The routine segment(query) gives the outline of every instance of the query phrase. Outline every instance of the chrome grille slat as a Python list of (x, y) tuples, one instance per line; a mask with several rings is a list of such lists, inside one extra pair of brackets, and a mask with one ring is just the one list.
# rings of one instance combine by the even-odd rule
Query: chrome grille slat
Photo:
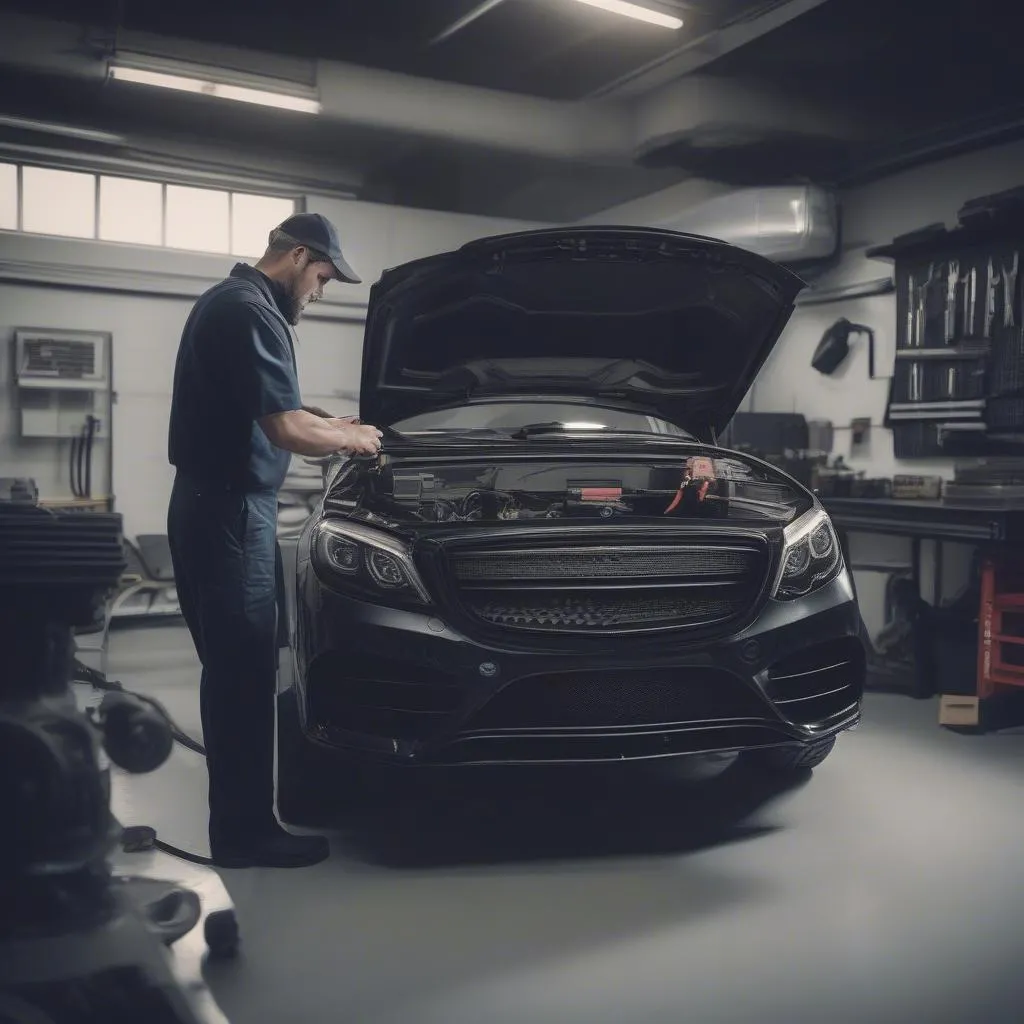
[(798, 704), (820, 699), (844, 692), (850, 689), (847, 683), (842, 686), (804, 696), (794, 698), (780, 699), (775, 702), (778, 706)]
[(819, 668), (815, 668), (804, 671), (785, 674), (777, 674), (773, 672), (771, 677), (774, 682), (782, 682), (816, 675), (849, 666), (851, 663), (848, 659), (834, 664), (824, 665)]
[[(579, 582), (550, 582), (514, 581), (510, 583), (502, 582), (499, 588), (495, 587), (493, 581), (483, 581), (464, 585), (462, 589), (469, 592), (500, 589), (501, 593), (514, 593), (518, 591), (563, 593), (580, 591), (588, 593), (596, 589), (603, 593), (614, 591), (650, 591), (651, 584), (637, 581), (631, 582), (623, 582), (617, 580), (613, 582), (602, 582), (596, 586), (593, 581)], [(657, 589), (667, 591), (680, 591), (696, 589), (707, 590), (718, 590), (743, 586), (743, 582), (738, 580), (668, 581), (658, 580)]]

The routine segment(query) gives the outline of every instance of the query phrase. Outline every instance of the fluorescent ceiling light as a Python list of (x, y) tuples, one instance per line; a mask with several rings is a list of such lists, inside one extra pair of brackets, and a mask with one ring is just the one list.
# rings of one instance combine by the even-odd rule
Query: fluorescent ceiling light
[(109, 69), (110, 77), (125, 82), (171, 89), (201, 95), (307, 113), (318, 114), (321, 110), (321, 104), (316, 100), (286, 93), (230, 84), (203, 78), (192, 77), (114, 64)]
[(661, 27), (677, 30), (683, 26), (683, 19), (661, 13), (624, 0), (576, 0), (578, 2), (613, 13)]

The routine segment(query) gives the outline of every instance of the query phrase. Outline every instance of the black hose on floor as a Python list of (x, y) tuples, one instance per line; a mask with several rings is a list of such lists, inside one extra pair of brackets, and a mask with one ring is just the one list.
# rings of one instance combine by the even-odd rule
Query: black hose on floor
[[(214, 866), (212, 859), (180, 849), (159, 839), (156, 830), (149, 826), (130, 826), (123, 829), (121, 841), (124, 852), (141, 852), (156, 849), (183, 860), (203, 866)], [(128, 693), (120, 682), (107, 680), (103, 674), (75, 659), (73, 681), (85, 683), (102, 692)], [(169, 723), (174, 740), (188, 749), (205, 757), (205, 748), (177, 726), (173, 719), (159, 702), (148, 696), (132, 692), (131, 695), (155, 708)]]
[[(132, 692), (131, 695), (155, 708), (169, 723), (173, 738), (181, 745), (205, 757), (207, 752), (202, 745), (178, 727), (166, 709), (155, 699), (145, 695)], [(107, 680), (103, 674), (85, 665), (76, 659), (74, 665), (74, 681), (86, 683), (101, 691), (108, 692), (127, 692), (121, 683)]]

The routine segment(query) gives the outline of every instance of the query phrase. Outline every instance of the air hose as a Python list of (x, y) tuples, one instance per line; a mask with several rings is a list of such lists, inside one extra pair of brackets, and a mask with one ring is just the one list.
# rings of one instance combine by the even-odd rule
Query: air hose
[[(152, 697), (128, 691), (120, 682), (108, 680), (102, 673), (87, 666), (75, 658), (74, 665), (74, 681), (88, 684), (97, 690), (108, 693), (126, 693), (149, 705), (167, 722), (174, 740), (184, 747), (202, 756), (206, 756), (205, 748), (180, 728), (162, 705)], [(149, 826), (131, 826), (124, 828), (120, 841), (125, 852), (141, 852), (156, 849), (189, 862), (206, 866), (213, 866), (212, 860), (176, 847), (159, 839), (156, 830)]]

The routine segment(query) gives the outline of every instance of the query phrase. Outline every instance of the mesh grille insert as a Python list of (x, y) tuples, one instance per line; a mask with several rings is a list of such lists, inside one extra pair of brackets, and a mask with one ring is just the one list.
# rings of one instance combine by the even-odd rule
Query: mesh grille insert
[(539, 550), (462, 552), (451, 555), (451, 566), (456, 579), (464, 583), (488, 581), (606, 579), (629, 577), (679, 577), (694, 576), (739, 577), (756, 566), (758, 555), (757, 551), (737, 547), (677, 546), (668, 547), (634, 546), (604, 546), (600, 547), (562, 547)]
[(691, 597), (676, 591), (666, 593), (653, 592), (626, 595), (616, 592), (564, 595), (549, 593), (520, 594), (505, 592), (489, 595), (472, 595), (466, 606), (478, 617), (491, 624), (508, 628), (541, 631), (587, 631), (644, 626), (653, 627), (669, 624), (705, 623), (736, 614), (744, 603), (720, 597)]

